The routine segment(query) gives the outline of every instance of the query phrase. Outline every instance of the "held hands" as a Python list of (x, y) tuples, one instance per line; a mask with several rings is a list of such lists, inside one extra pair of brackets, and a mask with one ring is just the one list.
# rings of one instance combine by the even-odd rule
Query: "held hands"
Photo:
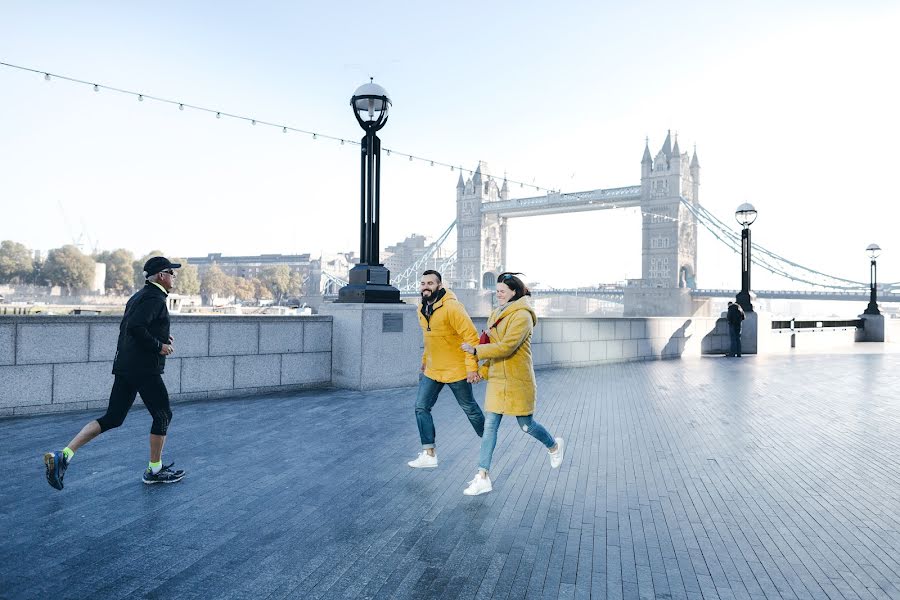
[[(165, 356), (169, 355), (173, 353), (174, 353), (174, 346), (171, 344), (163, 344), (160, 350), (159, 354)], [(170, 335), (170, 339), (171, 341), (171, 337)]]
[(471, 384), (479, 383), (483, 379), (477, 371), (467, 372), (466, 381)]

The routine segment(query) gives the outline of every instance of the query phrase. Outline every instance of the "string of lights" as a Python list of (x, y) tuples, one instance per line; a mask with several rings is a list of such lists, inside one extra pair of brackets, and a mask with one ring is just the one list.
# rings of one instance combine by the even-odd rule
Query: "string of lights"
[[(40, 75), (47, 81), (59, 80), (91, 87), (94, 92), (107, 91), (134, 97), (141, 102), (148, 101), (166, 104), (176, 107), (181, 111), (188, 110), (214, 115), (218, 119), (230, 119), (242, 121), (257, 126), (279, 129), (284, 133), (297, 133), (310, 136), (314, 140), (320, 139), (337, 142), (341, 145), (350, 145), (359, 146), (361, 142), (345, 138), (251, 116), (238, 114), (178, 100), (171, 99), (68, 76), (52, 72), (0, 61), (0, 66)], [(474, 176), (476, 171), (443, 161), (420, 156), (390, 148), (384, 147), (385, 152), (388, 157), (395, 155), (408, 160), (439, 167), (447, 168), (452, 172), (458, 171)], [(523, 189), (527, 188), (542, 192), (553, 193), (559, 190), (503, 176), (504, 180), (513, 185), (517, 184)]]

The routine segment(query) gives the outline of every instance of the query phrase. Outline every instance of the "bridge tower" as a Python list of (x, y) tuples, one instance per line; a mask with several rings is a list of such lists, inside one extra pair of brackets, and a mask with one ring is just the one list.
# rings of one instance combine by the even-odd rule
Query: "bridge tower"
[(457, 261), (450, 285), (455, 289), (494, 289), (497, 274), (502, 271), (506, 263), (506, 219), (493, 214), (482, 214), (481, 203), (508, 199), (508, 186), (505, 178), (501, 188), (491, 175), (485, 162), (479, 161), (476, 169), (471, 177), (464, 181), (461, 172), (457, 185)]
[(682, 203), (682, 199), (694, 205), (698, 205), (700, 167), (695, 148), (692, 158), (681, 152), (676, 135), (673, 144), (671, 132), (668, 132), (662, 147), (655, 157), (651, 156), (647, 140), (641, 163), (642, 257), (642, 279), (630, 282), (631, 293), (626, 292), (626, 314), (652, 315), (683, 314), (691, 308), (689, 289), (696, 287), (697, 265), (697, 222), (691, 211)]
[(653, 160), (646, 144), (642, 160), (641, 181), (642, 239), (642, 281), (645, 286), (666, 288), (695, 287), (697, 263), (697, 223), (691, 212), (681, 202), (682, 198), (694, 205), (698, 205), (699, 177), (699, 163), (695, 149), (692, 160), (680, 150), (676, 134), (673, 146), (671, 132), (669, 132), (662, 147)]

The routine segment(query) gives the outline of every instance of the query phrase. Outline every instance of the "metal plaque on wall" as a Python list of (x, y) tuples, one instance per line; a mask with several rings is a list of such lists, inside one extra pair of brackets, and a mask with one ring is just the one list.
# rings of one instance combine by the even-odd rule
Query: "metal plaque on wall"
[(387, 312), (383, 314), (382, 333), (403, 333), (403, 313), (389, 313)]

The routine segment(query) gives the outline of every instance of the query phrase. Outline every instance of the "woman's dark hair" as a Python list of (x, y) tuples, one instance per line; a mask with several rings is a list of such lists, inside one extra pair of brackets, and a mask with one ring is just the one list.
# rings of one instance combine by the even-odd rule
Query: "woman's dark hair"
[(499, 275), (497, 279), (497, 283), (503, 283), (514, 292), (514, 296), (510, 300), (510, 302), (515, 301), (524, 296), (530, 296), (531, 294), (529, 290), (522, 280), (516, 275), (520, 275), (523, 273), (515, 272), (504, 272)]

